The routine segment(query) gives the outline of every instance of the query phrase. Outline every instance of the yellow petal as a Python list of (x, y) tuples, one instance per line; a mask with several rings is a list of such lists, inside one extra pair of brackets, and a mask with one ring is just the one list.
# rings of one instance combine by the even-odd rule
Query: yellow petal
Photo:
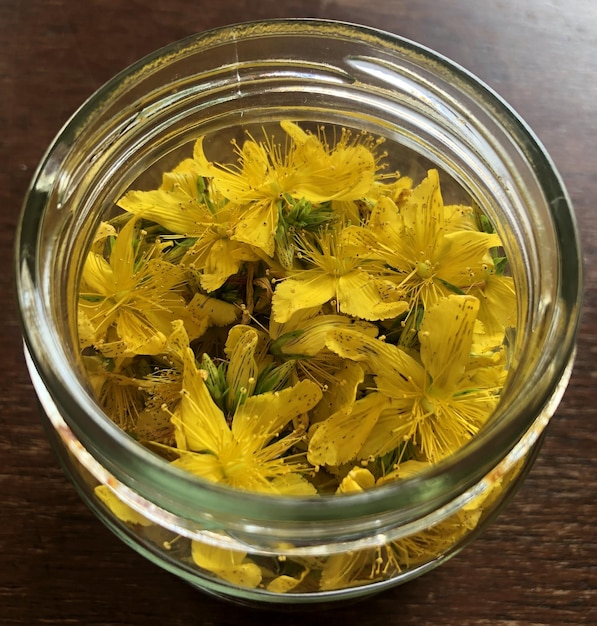
[(172, 332), (168, 335), (165, 353), (170, 355), (174, 354), (176, 361), (180, 362), (180, 368), (182, 372), (186, 349), (187, 350), (189, 347), (189, 338), (182, 320), (174, 320), (172, 323)]
[(98, 227), (97, 231), (94, 235), (94, 243), (99, 242), (103, 242), (107, 238), (111, 236), (116, 236), (117, 232), (114, 226), (108, 222), (102, 221)]
[(354, 467), (341, 482), (336, 492), (337, 495), (342, 494), (362, 492), (375, 486), (375, 478), (371, 472), (368, 469), (359, 467)]
[(114, 338), (111, 333), (109, 339), (96, 341), (94, 345), (106, 356), (113, 358), (133, 357), (139, 355), (155, 355), (162, 352), (167, 340), (166, 336), (146, 320), (143, 315), (132, 309), (124, 309), (119, 312), (116, 323), (118, 338)]
[(336, 294), (337, 280), (326, 273), (314, 270), (303, 271), (301, 280), (290, 278), (277, 284), (272, 298), (272, 314), (275, 322), (282, 323), (289, 321), (293, 314), (302, 309), (317, 307), (334, 298)]
[(422, 388), (425, 382), (425, 374), (421, 365), (405, 352), (392, 344), (388, 344), (378, 339), (372, 338), (362, 333), (351, 330), (338, 329), (330, 332), (327, 337), (326, 346), (340, 356), (354, 361), (367, 363), (371, 372), (377, 376), (386, 378), (396, 387), (397, 393), (404, 384), (415, 385)]
[(362, 367), (357, 363), (346, 361), (343, 367), (335, 374), (333, 382), (330, 383), (324, 393), (321, 400), (312, 411), (311, 419), (311, 423), (320, 422), (337, 412), (343, 410), (350, 411), (356, 400), (357, 389), (364, 379), (364, 372)]
[(192, 557), (196, 564), (211, 571), (216, 570), (224, 570), (241, 564), (247, 556), (247, 552), (239, 551), (203, 543), (196, 541), (192, 541)]
[(362, 459), (377, 458), (391, 451), (404, 442), (405, 438), (410, 432), (412, 428), (411, 412), (401, 413), (390, 404), (379, 416), (377, 421), (363, 445), (358, 457)]
[(104, 503), (117, 518), (124, 522), (144, 526), (151, 526), (152, 522), (125, 503), (106, 485), (100, 485), (94, 488), (95, 495)]
[(207, 330), (211, 323), (211, 319), (207, 312), (199, 305), (197, 300), (193, 299), (189, 304), (175, 311), (173, 314), (184, 322), (184, 326), (191, 341), (201, 337)]
[(337, 290), (339, 306), (342, 312), (352, 316), (371, 321), (394, 318), (399, 316), (407, 310), (409, 305), (406, 301), (383, 301), (378, 284), (367, 272), (357, 270), (340, 277), (337, 284)]
[(118, 205), (126, 211), (152, 221), (162, 226), (171, 232), (185, 236), (196, 236), (204, 231), (213, 219), (209, 210), (196, 199), (162, 190), (154, 190), (152, 191), (131, 191), (118, 201)]
[(231, 434), (224, 415), (214, 402), (196, 365), (192, 350), (187, 349), (184, 354), (183, 393), (180, 408), (180, 422), (175, 423), (176, 430), (180, 432), (186, 442), (185, 449), (197, 451), (210, 451), (216, 454), (231, 440)]
[(444, 207), (445, 221), (447, 231), (450, 232), (466, 230), (478, 230), (473, 209), (471, 206), (463, 205), (448, 205)]
[(321, 306), (316, 306), (316, 307), (301, 309), (292, 314), (290, 318), (285, 323), (280, 323), (274, 320), (273, 316), (270, 317), (269, 326), (269, 333), (270, 339), (275, 340), (286, 334), (289, 334), (294, 331), (302, 328), (307, 321), (319, 314)]
[(204, 151), (203, 144), (206, 137), (202, 136), (195, 141), (193, 152), (193, 158), (196, 164), (198, 173), (202, 176), (207, 177), (212, 177), (220, 173), (220, 169), (214, 166), (207, 158)]
[(349, 226), (343, 230), (341, 240), (351, 256), (373, 259), (383, 258), (388, 254), (395, 254), (397, 250), (396, 242), (402, 240), (404, 228), (402, 218), (394, 201), (386, 196), (381, 196), (372, 209), (369, 218), (365, 227), (356, 226)]
[(476, 279), (485, 275), (486, 257), (489, 250), (501, 246), (501, 241), (498, 235), (472, 231), (460, 231), (446, 234), (441, 248), (438, 252), (437, 260), (439, 264), (438, 276), (453, 285), (463, 287), (474, 283)]
[(383, 476), (376, 481), (377, 486), (398, 480), (402, 480), (414, 476), (427, 469), (432, 465), (428, 462), (411, 459), (400, 463), (398, 467), (384, 476)]
[(191, 556), (196, 565), (212, 573), (229, 582), (243, 587), (254, 588), (260, 584), (262, 578), (261, 569), (254, 563), (246, 559), (246, 552), (241, 552), (192, 541)]
[(78, 336), (81, 349), (92, 346), (102, 340), (102, 336), (97, 334), (95, 325), (92, 323), (83, 306), (79, 305), (78, 307), (77, 320)]
[(364, 321), (354, 321), (349, 318), (344, 316), (330, 314), (332, 315), (320, 315), (312, 318), (303, 323), (299, 328), (289, 333), (289, 339), (282, 344), (280, 350), (283, 354), (292, 355), (315, 356), (325, 348), (326, 335), (335, 328), (344, 328), (351, 327), (356, 329), (371, 336), (376, 336), (377, 332), (377, 327)]
[(110, 376), (110, 372), (107, 371), (104, 366), (103, 359), (101, 356), (81, 356), (87, 378), (95, 397), (100, 399), (102, 389)]
[(276, 494), (286, 496), (310, 496), (317, 495), (317, 489), (307, 480), (299, 474), (295, 473), (289, 473), (282, 476), (278, 476), (271, 481), (271, 486)]
[(168, 444), (172, 443), (173, 427), (171, 420), (171, 413), (159, 406), (152, 410), (144, 410), (139, 413), (134, 431), (137, 439), (144, 442), (149, 442), (149, 441)]
[(443, 202), (440, 189), (439, 175), (436, 169), (428, 170), (428, 176), (413, 189), (404, 209), (401, 213), (403, 217), (405, 227), (411, 234), (415, 248), (423, 253), (429, 258), (438, 243), (443, 235), (445, 218)]
[(397, 206), (403, 206), (410, 196), (410, 191), (412, 190), (413, 180), (407, 176), (401, 176), (393, 182), (388, 183), (384, 181), (377, 181), (375, 186), (379, 193), (376, 197), (385, 196), (389, 196), (395, 202)]
[(130, 191), (117, 202), (118, 206), (128, 212), (159, 224), (172, 233), (188, 236), (195, 236), (203, 231), (213, 220), (212, 213), (199, 196), (197, 182), (200, 176), (199, 170), (191, 159), (186, 159), (172, 172), (164, 174), (162, 186), (158, 190), (144, 191)]
[(279, 215), (276, 200), (265, 199), (246, 209), (239, 218), (234, 230), (234, 234), (231, 237), (232, 240), (246, 243), (251, 245), (264, 251), (266, 255), (273, 257), (275, 248), (275, 236), (278, 225), (278, 219)]
[(485, 334), (492, 338), (496, 345), (502, 343), (505, 327), (516, 327), (516, 307), (517, 303), (515, 287), (512, 277), (491, 274), (486, 277), (481, 286), (472, 288), (469, 293), (479, 298), (480, 304), (478, 317), (483, 322)]
[(320, 588), (322, 591), (326, 591), (345, 588), (362, 584), (367, 584), (371, 583), (370, 572), (375, 553), (373, 549), (365, 549), (329, 555), (326, 560), (321, 573)]
[(359, 205), (356, 200), (332, 200), (332, 209), (338, 220), (343, 223), (348, 224), (358, 224), (361, 220)]
[(198, 199), (198, 180), (201, 176), (196, 162), (192, 158), (187, 158), (182, 161), (172, 170), (163, 174), (160, 189), (172, 193), (180, 193), (190, 198)]
[(252, 199), (246, 195), (252, 191), (243, 175), (240, 175), (231, 169), (213, 164), (206, 158), (203, 147), (204, 137), (200, 137), (195, 144), (193, 154), (193, 158), (197, 166), (198, 171), (201, 175), (212, 179), (211, 184), (216, 187), (218, 193), (220, 193), (226, 198), (234, 202), (242, 204)]
[(136, 245), (139, 229), (137, 217), (132, 217), (124, 226), (120, 231), (113, 245), (109, 261), (113, 271), (114, 283), (114, 290), (119, 291), (128, 289), (131, 285), (131, 277), (135, 275)]
[(228, 358), (229, 362), (226, 374), (228, 389), (229, 406), (235, 406), (253, 393), (258, 372), (255, 354), (259, 338), (256, 330), (252, 327), (238, 324), (232, 327), (229, 332), (225, 347), (225, 352)]
[(140, 354), (153, 355), (158, 354), (163, 351), (166, 341), (166, 335), (157, 330), (155, 326), (150, 324), (141, 316), (134, 311), (125, 310), (121, 310), (118, 318), (117, 325), (118, 333), (122, 341), (127, 347), (127, 351), (132, 355)]
[(261, 145), (252, 140), (248, 140), (244, 142), (240, 155), (240, 159), (242, 163), (242, 176), (249, 186), (255, 189), (259, 188), (263, 183), (266, 178), (270, 164), (267, 150)]
[[(196, 476), (212, 482), (226, 482), (226, 477), (224, 474), (222, 464), (218, 458), (210, 453), (195, 453), (180, 449), (178, 442), (180, 457), (172, 461), (170, 464)], [(171, 420), (176, 426), (178, 423), (175, 418)], [(181, 436), (177, 436), (177, 443)]]
[(357, 457), (362, 447), (367, 440), (378, 419), (381, 412), (388, 402), (387, 398), (373, 391), (355, 402), (352, 406), (341, 409), (322, 422), (318, 423), (314, 433), (309, 442), (308, 459), (312, 465), (340, 465), (351, 461)]
[(301, 144), (305, 143), (308, 139), (310, 135), (306, 132), (297, 124), (291, 121), (287, 120), (280, 120), (280, 126), (289, 137), (297, 144)]
[(452, 390), (463, 373), (470, 354), (476, 318), (479, 307), (479, 301), (473, 296), (452, 295), (441, 299), (425, 312), (419, 333), (421, 359), (427, 371), (431, 377), (434, 389)]
[(201, 317), (203, 314), (208, 316), (210, 325), (221, 326), (227, 326), (234, 323), (240, 315), (240, 309), (233, 304), (200, 293), (196, 293), (191, 301), (188, 305), (189, 312), (194, 316)]
[(202, 268), (202, 273), (200, 277), (200, 281), (201, 285), (206, 291), (211, 292), (221, 287), (227, 279), (235, 274), (239, 271), (242, 262), (234, 252), (235, 248), (238, 244), (229, 240), (215, 237), (211, 245), (205, 263)]
[(390, 198), (386, 196), (381, 196), (372, 211), (367, 226), (370, 232), (380, 241), (392, 246), (395, 241), (403, 236), (404, 226), (403, 219), (394, 201)]
[(254, 396), (248, 397), (244, 404), (238, 407), (232, 423), (232, 431), (238, 441), (258, 435), (266, 441), (270, 439), (275, 435), (292, 420), (313, 408), (321, 398), (322, 394), (320, 387), (310, 380), (302, 380), (293, 386), (277, 392), (268, 392)]
[(114, 280), (112, 268), (102, 255), (90, 251), (86, 258), (82, 273), (80, 291), (84, 294), (88, 293), (91, 295), (106, 295), (112, 293), (114, 286)]
[(351, 226), (345, 229), (342, 234), (342, 242), (348, 253), (358, 258), (381, 261), (393, 268), (409, 274), (412, 270), (412, 259), (414, 254), (417, 262), (422, 251), (415, 251), (416, 247), (413, 245), (414, 233), (414, 228), (406, 229), (404, 219), (397, 206), (392, 199), (386, 196), (381, 196), (373, 208), (367, 224), (359, 227)]
[(286, 593), (297, 587), (305, 578), (310, 571), (309, 569), (305, 569), (300, 576), (296, 577), (285, 575), (280, 575), (269, 582), (266, 588), (269, 591), (275, 593)]

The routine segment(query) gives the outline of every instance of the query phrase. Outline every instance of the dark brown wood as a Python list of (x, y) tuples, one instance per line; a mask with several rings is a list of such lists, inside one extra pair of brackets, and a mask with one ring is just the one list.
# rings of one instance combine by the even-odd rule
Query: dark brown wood
[[(114, 0), (6, 0), (0, 3), (0, 271), (2, 371), (0, 386), (0, 623), (4, 625), (62, 624), (225, 625), (326, 623), (331, 619), (347, 625), (564, 625), (597, 624), (597, 397), (595, 360), (597, 352), (597, 172), (597, 4), (592, 0), (574, 0), (558, 3), (541, 0), (435, 0), (358, 2), (354, 0), (263, 0), (254, 4), (239, 0), (217, 0), (213, 2)], [(427, 45), (461, 63), (491, 85), (517, 109), (542, 139), (564, 178), (577, 211), (586, 257), (586, 300), (576, 365), (570, 387), (548, 430), (546, 441), (534, 469), (510, 506), (481, 538), (444, 566), (414, 582), (358, 604), (308, 615), (265, 613), (221, 603), (195, 591), (126, 548), (89, 513), (64, 477), (45, 439), (22, 355), (12, 281), (12, 247), (20, 206), (32, 173), (50, 140), (74, 109), (108, 78), (142, 55), (189, 34), (237, 20), (309, 16), (357, 22), (392, 31)]]

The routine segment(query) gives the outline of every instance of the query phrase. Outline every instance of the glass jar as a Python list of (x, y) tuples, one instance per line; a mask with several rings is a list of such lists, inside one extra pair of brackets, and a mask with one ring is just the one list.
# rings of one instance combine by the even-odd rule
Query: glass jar
[[(568, 197), (549, 157), (524, 122), (501, 99), (469, 73), (438, 54), (396, 36), (355, 25), (315, 20), (289, 20), (237, 25), (198, 34), (148, 56), (109, 81), (80, 108), (52, 143), (33, 179), (25, 203), (19, 235), (17, 277), (27, 365), (46, 418), (48, 434), (67, 473), (88, 505), (122, 540), (154, 562), (206, 592), (244, 603), (315, 603), (366, 596), (418, 576), (449, 558), (481, 531), (516, 490), (535, 457), (544, 430), (567, 385), (573, 361), (582, 294), (581, 257), (575, 221)], [(174, 467), (132, 439), (107, 418), (92, 396), (80, 362), (76, 320), (76, 291), (85, 255), (100, 220), (110, 213), (116, 200), (134, 183), (157, 178), (201, 134), (228, 142), (240, 132), (283, 119), (346, 126), (382, 136), (398, 149), (400, 162), (415, 172), (434, 164), (488, 215), (503, 241), (517, 290), (517, 332), (511, 337), (509, 375), (497, 409), (484, 429), (457, 454), (405, 480), (344, 497), (275, 497), (238, 491), (203, 481)], [(97, 485), (106, 485), (126, 508), (119, 515), (98, 496)]]

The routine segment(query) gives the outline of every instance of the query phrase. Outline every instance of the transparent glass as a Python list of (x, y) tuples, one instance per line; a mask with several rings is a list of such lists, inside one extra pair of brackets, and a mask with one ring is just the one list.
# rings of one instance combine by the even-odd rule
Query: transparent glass
[[(193, 36), (150, 55), (112, 79), (87, 101), (59, 133), (40, 164), (26, 198), (18, 240), (17, 277), (26, 359), (52, 441), (65, 469), (88, 504), (119, 537), (148, 558), (204, 591), (245, 603), (311, 603), (361, 597), (416, 577), (453, 555), (485, 527), (514, 492), (534, 459), (544, 430), (566, 387), (572, 366), (582, 293), (581, 253), (573, 212), (562, 182), (540, 143), (512, 109), (472, 75), (436, 53), (393, 35), (354, 25), (314, 20), (289, 20), (237, 25)], [(115, 200), (134, 183), (155, 180), (201, 134), (211, 138), (213, 150), (247, 128), (276, 122), (282, 119), (347, 126), (383, 136), (397, 148), (402, 172), (419, 171), (433, 163), (488, 215), (503, 240), (518, 294), (518, 329), (512, 340), (510, 373), (497, 410), (481, 433), (458, 453), (415, 477), (357, 494), (340, 497), (284, 498), (241, 492), (205, 482), (174, 467), (133, 440), (104, 415), (91, 394), (80, 363), (76, 327), (76, 289), (85, 254), (97, 225), (112, 209)], [(257, 563), (266, 574), (258, 585), (243, 585), (242, 578), (199, 566), (190, 558), (192, 547), (213, 546), (235, 551), (238, 564)], [(148, 523), (123, 522), (95, 496), (94, 486), (107, 485)]]

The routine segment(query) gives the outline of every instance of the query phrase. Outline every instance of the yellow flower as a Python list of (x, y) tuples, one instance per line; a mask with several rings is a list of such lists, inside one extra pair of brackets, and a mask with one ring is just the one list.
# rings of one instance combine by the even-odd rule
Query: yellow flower
[(144, 248), (135, 219), (130, 219), (116, 237), (108, 261), (101, 255), (93, 251), (88, 254), (82, 273), (79, 301), (79, 311), (86, 327), (85, 336), (87, 344), (95, 346), (106, 356), (123, 358), (140, 354), (153, 355), (160, 353), (164, 347), (174, 319), (184, 319), (190, 336), (197, 337), (204, 332), (208, 324), (207, 316), (196, 310), (189, 310), (181, 294), (185, 276), (180, 268), (155, 257), (155, 247)]
[(298, 125), (288, 121), (282, 121), (281, 126), (294, 142), (289, 180), (287, 181), (286, 192), (294, 198), (304, 198), (313, 203), (321, 203), (329, 200), (338, 201), (356, 200), (367, 196), (376, 179), (379, 158), (376, 154), (377, 143), (368, 135), (353, 136), (348, 130), (342, 129), (340, 137), (333, 147), (329, 146), (324, 131), (320, 131), (318, 136), (305, 132)]
[[(426, 311), (419, 334), (421, 344), (420, 363), (398, 347), (351, 331), (335, 330), (328, 335), (327, 346), (343, 357), (366, 363), (374, 376), (378, 392), (391, 400), (389, 406), (383, 410), (360, 452), (360, 458), (380, 456), (392, 450), (405, 441), (413, 441), (425, 460), (435, 462), (459, 449), (476, 434), (495, 408), (503, 380), (496, 380), (496, 369), (503, 374), (503, 367), (478, 367), (470, 355), (479, 301), (471, 296), (452, 295), (441, 299)], [(334, 445), (338, 448), (342, 442), (336, 441)]]
[(211, 181), (209, 186), (237, 207), (243, 207), (243, 211), (233, 228), (232, 240), (254, 246), (262, 250), (269, 256), (273, 257), (275, 246), (275, 235), (278, 223), (278, 203), (285, 191), (283, 187), (287, 168), (278, 150), (270, 143), (260, 144), (252, 140), (246, 140), (241, 149), (237, 148), (239, 165), (220, 165), (211, 163), (205, 155), (203, 147), (204, 137), (199, 137), (194, 148), (194, 159), (200, 173)]
[(382, 260), (398, 273), (393, 278), (411, 302), (411, 308), (419, 303), (426, 307), (434, 303), (440, 298), (456, 290), (465, 291), (491, 266), (490, 250), (501, 245), (500, 238), (495, 234), (489, 234), (469, 229), (455, 230), (458, 220), (446, 220), (446, 213), (440, 190), (439, 176), (436, 170), (429, 170), (428, 175), (410, 194), (404, 203), (399, 207), (388, 197), (380, 198), (373, 210), (368, 223), (365, 227), (350, 226), (344, 234), (345, 246), (359, 259), (371, 258)]
[(244, 207), (234, 228), (233, 240), (246, 243), (261, 249), (270, 257), (274, 257), (275, 237), (278, 226), (280, 202), (286, 197), (318, 204), (333, 200), (355, 200), (366, 194), (374, 181), (377, 168), (377, 158), (371, 150), (372, 146), (352, 140), (350, 133), (344, 131), (335, 146), (330, 148), (323, 138), (308, 133), (292, 122), (284, 121), (280, 123), (290, 142), (285, 151), (269, 137), (259, 143), (251, 137), (237, 150), (238, 164), (230, 165), (213, 164), (206, 158), (203, 147), (204, 138), (199, 138), (195, 145), (194, 158), (201, 175), (211, 180), (211, 184), (216, 191), (235, 205)]
[(365, 320), (377, 320), (397, 317), (408, 309), (408, 303), (401, 299), (401, 293), (397, 290), (393, 290), (390, 282), (375, 275), (384, 269), (378, 264), (365, 264), (361, 258), (349, 256), (333, 231), (327, 231), (313, 242), (305, 240), (302, 254), (303, 260), (312, 267), (290, 272), (287, 278), (277, 284), (272, 298), (272, 314), (274, 321), (282, 323), (288, 321), (294, 313), (301, 310), (320, 306), (331, 301), (338, 311)]
[[(302, 463), (281, 456), (302, 438), (302, 427), (293, 427), (292, 422), (311, 409), (321, 399), (321, 391), (315, 383), (305, 380), (278, 392), (269, 392), (248, 397), (236, 406), (230, 425), (227, 417), (215, 403), (210, 395), (201, 372), (197, 369), (192, 351), (188, 349), (185, 354), (182, 401), (179, 409), (172, 418), (175, 428), (178, 459), (172, 463), (208, 480), (222, 483), (238, 488), (269, 493), (288, 493), (310, 495), (316, 490), (299, 476), (295, 479), (288, 476), (305, 468)], [(276, 485), (276, 478), (282, 480)], [(288, 434), (283, 433), (292, 428)]]
[(159, 190), (145, 191), (130, 191), (117, 202), (118, 206), (133, 214), (155, 222), (177, 237), (195, 240), (186, 250), (181, 263), (200, 271), (200, 284), (208, 293), (216, 290), (231, 276), (239, 272), (242, 262), (259, 260), (250, 246), (231, 239), (234, 225), (238, 219), (240, 207), (210, 199), (210, 195), (217, 195), (215, 191), (204, 192), (200, 166), (192, 159), (185, 159), (171, 172), (165, 173)]

